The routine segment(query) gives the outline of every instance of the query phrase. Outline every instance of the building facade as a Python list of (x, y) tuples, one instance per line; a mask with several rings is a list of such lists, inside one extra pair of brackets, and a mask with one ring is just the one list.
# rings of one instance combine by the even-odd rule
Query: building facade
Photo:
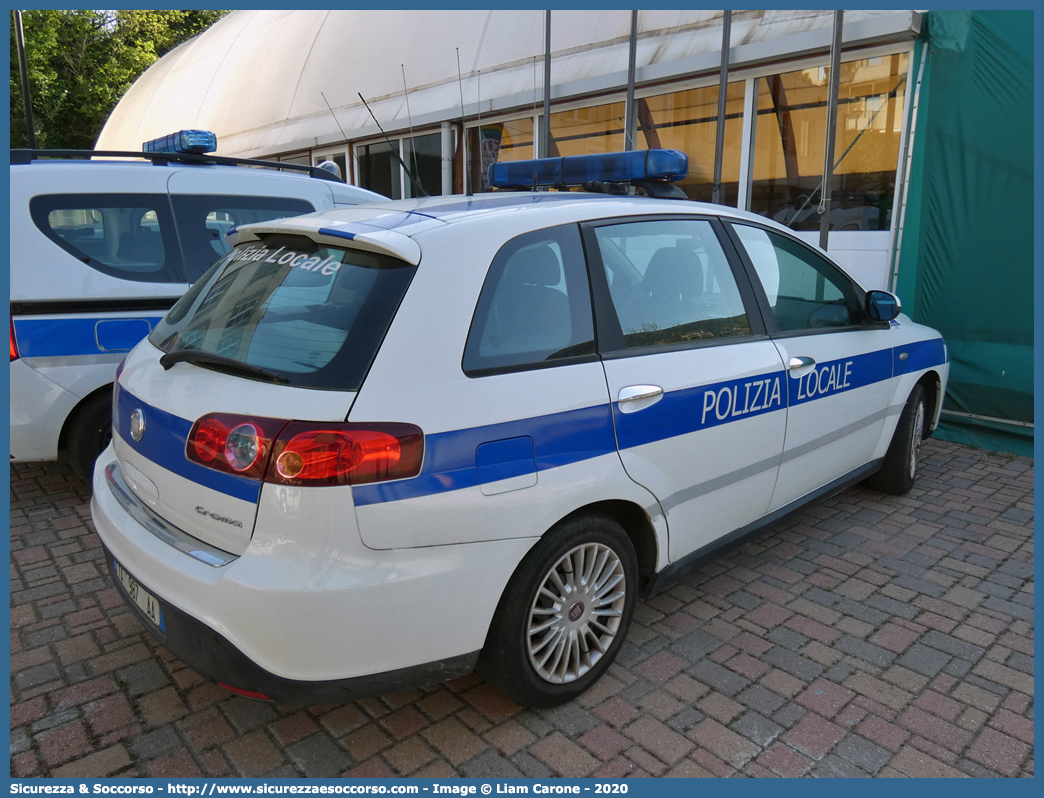
[[(550, 97), (548, 154), (567, 155), (662, 147), (686, 152), (690, 171), (680, 185), (691, 199), (712, 199), (723, 24), (723, 11), (638, 11), (635, 57), (636, 130), (624, 129), (632, 12), (575, 10), (551, 12), (550, 81), (545, 87), (545, 12), (536, 10), (342, 11), (236, 11), (158, 61), (126, 93), (99, 136), (97, 149), (130, 149), (175, 129), (198, 128), (216, 131), (220, 154), (316, 164), (327, 159), (338, 163), (348, 181), (394, 198), (412, 197), (416, 189), (400, 163), (406, 163), (428, 195), (486, 191), (490, 163), (533, 158), (540, 152), (545, 89)], [(988, 233), (967, 222), (991, 213), (1003, 224), (1017, 218), (1019, 230), (1004, 243), (1013, 253), (989, 283), (991, 297), (1032, 281), (1032, 223), (1021, 219), (1032, 207), (1032, 12), (929, 12), (845, 11), (828, 246), (832, 256), (866, 287), (898, 290), (913, 318), (939, 327), (953, 344), (949, 421), (1024, 442), (1010, 447), (1024, 452), (1032, 436), (1032, 301), (1019, 303), (1015, 313), (998, 296), (981, 331), (969, 336), (967, 317), (950, 313), (955, 299), (939, 286), (963, 286), (968, 297), (984, 266), (966, 254), (996, 248)], [(722, 167), (722, 202), (784, 223), (813, 244), (819, 236), (833, 11), (733, 11), (731, 28)], [(1010, 164), (1008, 184), (954, 185), (949, 179), (975, 183), (975, 166)], [(1030, 194), (1028, 203), (1008, 208), (1013, 184)], [(942, 198), (965, 211), (931, 217)], [(950, 92), (930, 105), (926, 87), (933, 82)], [(993, 367), (997, 352), (1003, 352), (1008, 368)], [(1005, 117), (1003, 136), (988, 127)]]

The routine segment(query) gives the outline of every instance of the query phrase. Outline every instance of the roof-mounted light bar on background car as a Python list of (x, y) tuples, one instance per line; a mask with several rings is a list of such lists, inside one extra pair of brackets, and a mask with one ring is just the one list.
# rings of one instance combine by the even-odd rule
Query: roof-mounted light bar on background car
[(141, 151), (149, 153), (188, 153), (203, 154), (215, 152), (217, 148), (217, 142), (215, 133), (204, 130), (182, 130), (150, 141), (144, 142)]
[(606, 183), (638, 185), (659, 196), (684, 196), (680, 189), (669, 184), (685, 177), (688, 172), (688, 160), (685, 152), (663, 149), (650, 149), (611, 153), (538, 159), (492, 164), (489, 168), (488, 177), (490, 185), (497, 188), (532, 189), (543, 187), (593, 186)]

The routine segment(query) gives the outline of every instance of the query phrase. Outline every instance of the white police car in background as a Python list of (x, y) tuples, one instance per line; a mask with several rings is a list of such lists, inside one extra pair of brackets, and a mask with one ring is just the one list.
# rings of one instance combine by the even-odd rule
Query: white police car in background
[[(243, 694), (294, 704), (341, 701), (459, 676), (475, 668), (526, 705), (551, 705), (573, 698), (604, 673), (621, 646), (638, 596), (651, 594), (715, 548), (857, 480), (902, 494), (913, 484), (921, 441), (935, 427), (948, 374), (947, 351), (939, 334), (900, 316), (897, 298), (883, 291), (865, 292), (830, 261), (771, 221), (732, 209), (683, 201), (569, 192), (496, 193), (382, 203), (238, 228), (233, 251), (204, 275), (127, 359), (117, 382), (112, 446), (97, 461), (92, 514), (114, 576), (125, 599), (166, 647), (202, 673)], [(633, 178), (651, 194), (670, 193), (663, 179), (687, 173), (683, 153), (658, 151), (494, 165), (493, 185), (567, 184), (597, 177)]]
[(211, 263), (229, 250), (222, 235), (235, 225), (341, 207), (386, 198), (339, 181), (326, 171), (280, 163), (280, 168), (306, 171), (305, 175), (242, 167), (263, 163), (203, 155), (217, 147), (214, 135), (204, 131), (184, 131), (143, 145), (147, 153), (114, 153), (120, 156), (137, 156), (139, 161), (83, 160), (106, 154), (92, 151), (11, 151), (10, 301), (11, 461), (55, 460), (60, 449), (68, 449), (72, 466), (88, 483), (94, 460), (108, 441), (112, 382), (117, 364)]

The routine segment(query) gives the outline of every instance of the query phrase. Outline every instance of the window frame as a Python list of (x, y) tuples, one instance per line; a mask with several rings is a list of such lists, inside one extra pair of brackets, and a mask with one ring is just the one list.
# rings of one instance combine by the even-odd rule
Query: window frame
[[(575, 222), (525, 232), (506, 241), (498, 249), (486, 269), (462, 351), (460, 365), (463, 374), (469, 378), (476, 378), (595, 362), (599, 362), (598, 330), (593, 289), (581, 232)], [(484, 323), (506, 266), (514, 252), (528, 245), (527, 239), (547, 235), (554, 230), (574, 237), (576, 246), (583, 261), (583, 268), (576, 271), (587, 281), (587, 291), (590, 308), (594, 349), (593, 353), (554, 359), (491, 367), (469, 368), (465, 363), (480, 314)], [(563, 275), (568, 282), (568, 268), (563, 250)], [(504, 254), (510, 248), (511, 254)]]
[[(189, 283), (186, 275), (174, 211), (168, 193), (142, 192), (57, 192), (33, 196), (29, 202), (30, 217), (38, 231), (79, 262), (104, 275), (129, 282), (144, 284)], [(157, 213), (160, 234), (164, 250), (164, 264), (153, 272), (134, 272), (114, 267), (77, 248), (61, 236), (49, 223), (49, 215), (55, 211), (67, 210), (110, 209), (115, 208), (147, 208)]]
[[(707, 214), (669, 214), (627, 215), (584, 222), (580, 225), (585, 248), (594, 303), (596, 335), (599, 355), (606, 360), (745, 343), (768, 338), (762, 307), (758, 302), (747, 271), (739, 259), (732, 241), (725, 230), (719, 217)], [(663, 345), (628, 349), (610, 289), (596, 232), (599, 228), (624, 224), (657, 221), (704, 221), (709, 223), (727, 260), (751, 328), (750, 335), (716, 339), (706, 339)]]
[[(837, 264), (813, 247), (799, 238), (772, 226), (753, 220), (728, 218), (723, 226), (741, 263), (748, 274), (748, 278), (754, 287), (754, 294), (759, 305), (769, 337), (774, 338), (784, 338), (885, 329), (890, 327), (890, 322), (874, 322), (867, 317), (865, 307), (865, 299), (867, 292)], [(795, 244), (826, 264), (864, 300), (860, 304), (860, 312), (864, 323), (834, 327), (812, 328), (784, 331), (779, 330), (773, 310), (756, 269), (737, 231), (734, 229), (735, 225), (743, 225), (777, 235)]]

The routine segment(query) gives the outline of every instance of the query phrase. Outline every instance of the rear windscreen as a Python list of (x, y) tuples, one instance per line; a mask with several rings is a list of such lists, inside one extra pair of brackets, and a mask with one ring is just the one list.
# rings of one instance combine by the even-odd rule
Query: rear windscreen
[[(270, 236), (237, 247), (195, 284), (148, 337), (161, 350), (199, 350), (263, 369), (286, 378), (295, 387), (358, 391), (417, 267), (385, 255), (318, 244), (303, 236)], [(220, 369), (220, 365), (206, 363), (206, 367)]]

